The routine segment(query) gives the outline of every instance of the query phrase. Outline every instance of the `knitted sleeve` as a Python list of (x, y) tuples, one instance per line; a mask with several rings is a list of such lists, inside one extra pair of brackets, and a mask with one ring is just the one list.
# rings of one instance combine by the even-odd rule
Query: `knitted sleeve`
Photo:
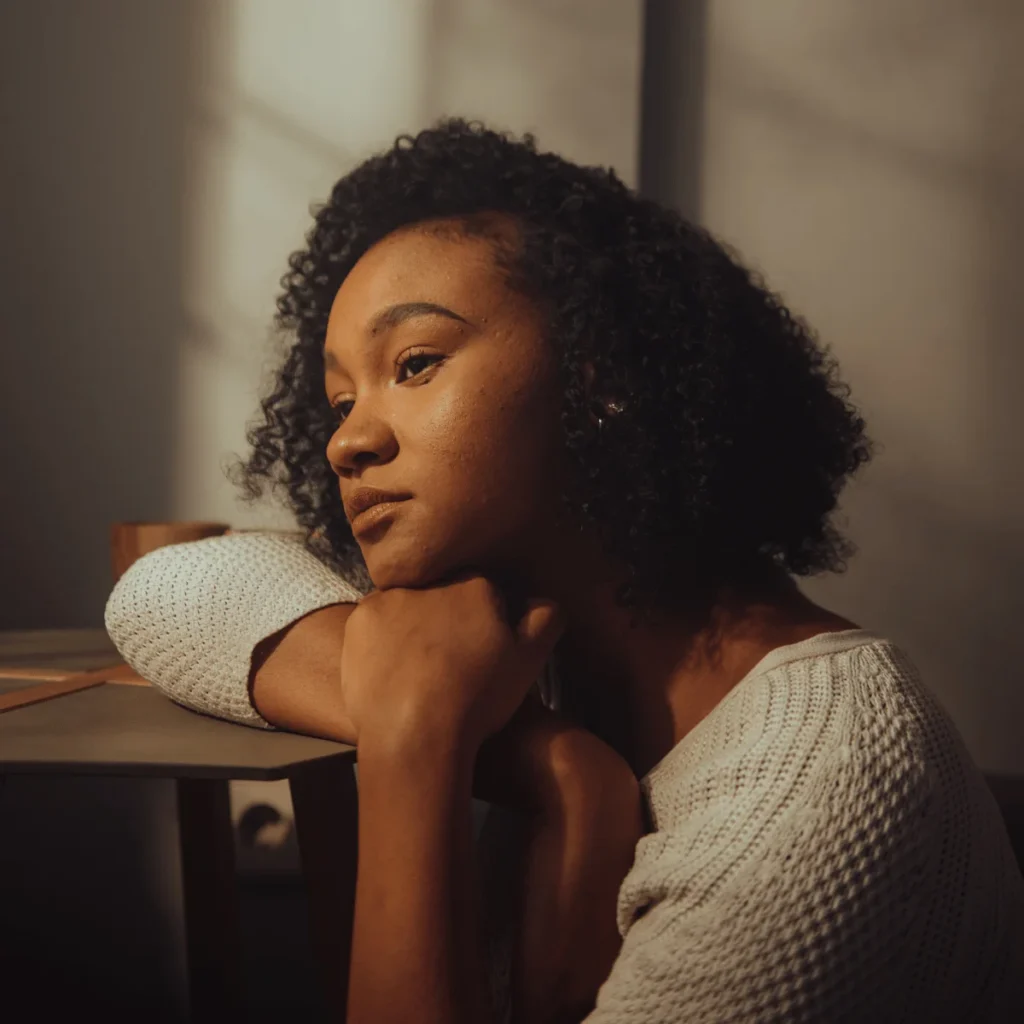
[(655, 777), (657, 832), (643, 838), (617, 901), (617, 923), (624, 943), (586, 1024), (643, 1024), (668, 1021), (801, 1022), (1007, 1022), (1024, 1020), (1024, 886), (995, 803), (951, 721), (899, 649), (882, 642), (782, 666), (737, 689)]
[[(932, 829), (928, 814), (929, 780), (918, 774), (881, 779), (874, 795), (864, 786), (853, 786), (843, 760), (871, 756), (849, 747), (837, 754), (836, 770), (812, 800), (778, 808), (780, 820), (759, 820), (740, 793), (734, 796), (731, 816), (723, 800), (715, 815), (681, 830), (647, 837), (646, 866), (620, 891), (619, 922), (624, 944), (585, 1024), (642, 1024), (658, 1022), (817, 1022), (898, 1020), (899, 991), (891, 985), (898, 973), (886, 969), (887, 961), (912, 954), (908, 943), (921, 926), (919, 892), (926, 883)], [(718, 787), (726, 778), (705, 780)]]
[(913, 688), (888, 685), (902, 670), (864, 647), (849, 673), (837, 675), (792, 666), (760, 681), (747, 706), (719, 722), (714, 740), (684, 772), (674, 773), (670, 827), (642, 838), (619, 896), (618, 923), (624, 944), (585, 1024), (654, 1024), (662, 1022), (806, 1022), (1005, 1021), (1022, 1019), (1013, 980), (1021, 965), (1021, 885), (998, 819), (998, 812), (934, 702)]
[(162, 547), (137, 560), (121, 577), (107, 600), (104, 626), (124, 660), (171, 699), (194, 710), (254, 727), (271, 728), (251, 704), (249, 685), (252, 653), (257, 644), (310, 612), (332, 604), (358, 602), (366, 590), (362, 581), (349, 581), (332, 572), (305, 549), (298, 535), (251, 531)]

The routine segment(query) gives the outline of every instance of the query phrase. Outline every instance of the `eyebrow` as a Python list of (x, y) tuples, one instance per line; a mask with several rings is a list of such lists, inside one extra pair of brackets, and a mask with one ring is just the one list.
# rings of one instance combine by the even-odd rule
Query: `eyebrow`
[[(435, 303), (422, 301), (395, 304), (378, 311), (371, 319), (368, 326), (370, 336), (375, 337), (383, 332), (388, 331), (413, 318), (424, 316), (443, 316), (472, 326), (468, 320), (452, 310)], [(333, 352), (323, 349), (326, 370), (334, 370), (341, 369)]]

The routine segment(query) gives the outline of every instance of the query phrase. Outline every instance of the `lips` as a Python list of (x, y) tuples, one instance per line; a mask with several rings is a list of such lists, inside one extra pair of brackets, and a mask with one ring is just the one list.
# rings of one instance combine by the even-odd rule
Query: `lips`
[(408, 493), (390, 492), (374, 488), (365, 487), (357, 490), (347, 497), (344, 501), (345, 512), (350, 524), (361, 514), (378, 505), (406, 500), (412, 496)]
[(366, 509), (351, 521), (350, 526), (353, 535), (359, 538), (360, 542), (367, 542), (379, 538), (390, 525), (403, 502), (389, 501), (375, 504)]

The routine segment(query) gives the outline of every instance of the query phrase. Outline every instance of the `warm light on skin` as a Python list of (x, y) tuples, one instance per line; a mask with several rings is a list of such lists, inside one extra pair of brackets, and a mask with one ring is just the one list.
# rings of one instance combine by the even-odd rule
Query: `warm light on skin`
[[(562, 395), (555, 356), (544, 337), (542, 320), (528, 300), (507, 286), (488, 240), (416, 227), (398, 230), (367, 251), (347, 276), (332, 305), (325, 345), (335, 364), (324, 375), (329, 402), (356, 399), (328, 444), (327, 453), (345, 495), (362, 485), (414, 495), (393, 514), (387, 529), (356, 536), (375, 587), (427, 587), (462, 569), (513, 571), (519, 583), (558, 602), (567, 616), (563, 670), (576, 684), (625, 693), (638, 767), (651, 767), (769, 650), (828, 628), (845, 628), (846, 622), (800, 597), (782, 594), (764, 607), (739, 608), (728, 615), (717, 658), (704, 658), (702, 643), (675, 614), (639, 627), (633, 613), (614, 604), (613, 588), (622, 567), (613, 568), (593, 538), (565, 528), (560, 500), (564, 469), (560, 419)], [(466, 322), (441, 315), (412, 316), (372, 335), (373, 319), (392, 306), (429, 301), (453, 311)], [(445, 359), (416, 377), (396, 376), (394, 364), (412, 350)]]
[[(397, 509), (387, 529), (356, 538), (376, 587), (427, 585), (463, 567), (486, 568), (540, 548), (539, 538), (553, 527), (559, 479), (561, 389), (554, 356), (543, 334), (541, 319), (527, 299), (509, 288), (495, 260), (494, 242), (421, 225), (394, 232), (366, 252), (345, 279), (332, 305), (325, 342), (325, 390), (331, 405), (341, 405), (344, 415), (326, 450), (344, 496), (362, 485), (414, 495)], [(452, 316), (425, 308), (425, 303), (445, 308)], [(414, 354), (407, 366), (395, 367)]]

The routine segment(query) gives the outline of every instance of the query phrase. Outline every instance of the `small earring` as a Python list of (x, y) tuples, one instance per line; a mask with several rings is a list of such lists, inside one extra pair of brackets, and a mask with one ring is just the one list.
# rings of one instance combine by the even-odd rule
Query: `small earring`
[(627, 403), (620, 399), (605, 399), (600, 401), (596, 400), (592, 401), (590, 408), (590, 413), (597, 425), (599, 431), (603, 429), (605, 419), (605, 415), (614, 416), (620, 415), (627, 409)]

